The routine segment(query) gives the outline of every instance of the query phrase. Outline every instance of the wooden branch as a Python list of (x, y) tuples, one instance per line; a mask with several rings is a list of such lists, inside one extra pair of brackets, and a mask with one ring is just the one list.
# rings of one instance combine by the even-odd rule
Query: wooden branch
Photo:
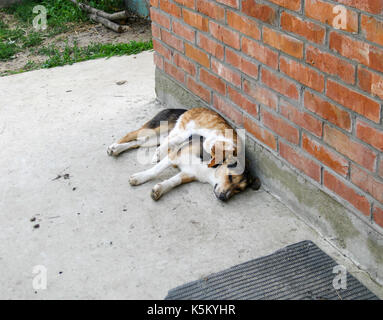
[(123, 11), (118, 12), (111, 14), (110, 15), (110, 19), (108, 20), (121, 20), (126, 18), (129, 17), (129, 14), (127, 10), (125, 10)]
[(102, 24), (108, 28), (118, 33), (120, 33), (124, 32), (124, 27), (111, 21), (107, 19), (102, 17), (95, 14), (90, 14), (89, 17), (94, 21), (98, 22)]
[(69, 0), (76, 5), (81, 9), (91, 14), (96, 15), (103, 18), (114, 21), (116, 20), (120, 20), (125, 18), (128, 17), (128, 13), (126, 10), (111, 14), (110, 14), (98, 9), (96, 9), (86, 4), (79, 2), (76, 0)]

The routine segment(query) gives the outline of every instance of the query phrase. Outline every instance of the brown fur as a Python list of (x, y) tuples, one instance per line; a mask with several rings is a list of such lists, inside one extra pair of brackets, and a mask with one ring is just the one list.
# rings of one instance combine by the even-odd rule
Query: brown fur
[[(233, 154), (235, 156), (241, 152), (241, 146), (236, 144), (237, 138), (237, 133), (220, 115), (213, 111), (206, 108), (194, 108), (189, 110), (182, 116), (180, 124), (180, 128), (185, 129), (187, 125), (190, 121), (194, 121), (194, 122), (198, 128), (209, 129), (214, 130), (220, 132), (225, 137), (225, 130), (232, 130), (233, 134), (232, 138), (235, 146), (235, 149), (228, 152), (224, 142), (218, 142), (213, 146), (210, 152), (212, 157), (208, 167), (212, 167), (218, 164), (222, 164), (229, 154)], [(216, 158), (216, 154), (223, 155)]]

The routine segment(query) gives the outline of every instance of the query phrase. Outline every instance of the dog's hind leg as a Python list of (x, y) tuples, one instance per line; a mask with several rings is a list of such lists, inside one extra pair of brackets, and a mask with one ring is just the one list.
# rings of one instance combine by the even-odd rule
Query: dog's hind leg
[(160, 133), (160, 128), (148, 129), (144, 127), (140, 129), (129, 133), (117, 142), (109, 146), (107, 150), (107, 154), (111, 156), (117, 156), (123, 152), (132, 149), (137, 148), (142, 146), (145, 147), (157, 146), (159, 142), (158, 138)]
[[(160, 141), (160, 133), (166, 135), (174, 128), (178, 119), (186, 110), (182, 109), (164, 109), (143, 125), (140, 129), (130, 132), (116, 143), (114, 143), (108, 147), (107, 151), (108, 155), (113, 156), (117, 156), (121, 153), (127, 150), (135, 148), (142, 147), (158, 146)], [(148, 143), (148, 139), (157, 137), (157, 141), (152, 142)]]
[(136, 186), (144, 183), (150, 180), (155, 178), (157, 176), (164, 170), (172, 165), (172, 163), (168, 156), (161, 160), (161, 161), (151, 168), (147, 170), (131, 175), (129, 179), (129, 183), (133, 186)]
[(194, 181), (195, 179), (194, 177), (187, 174), (183, 172), (181, 172), (169, 179), (155, 185), (152, 190), (151, 192), (151, 196), (153, 200), (157, 201), (161, 196), (177, 186), (190, 182)]

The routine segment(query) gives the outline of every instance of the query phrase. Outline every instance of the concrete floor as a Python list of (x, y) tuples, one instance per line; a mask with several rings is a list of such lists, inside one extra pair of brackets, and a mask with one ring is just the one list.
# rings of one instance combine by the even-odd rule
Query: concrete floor
[[(216, 201), (210, 186), (194, 183), (180, 187), (155, 203), (150, 197), (151, 183), (132, 188), (128, 182), (128, 176), (149, 166), (138, 163), (136, 150), (129, 152), (116, 159), (106, 156), (106, 147), (125, 133), (137, 127), (162, 107), (155, 103), (154, 70), (151, 51), (135, 56), (96, 60), (48, 70), (42, 70), (0, 78), (0, 276), (0, 299), (62, 299), (66, 298), (95, 299), (163, 299), (171, 288), (257, 257), (268, 254), (289, 244), (307, 239), (312, 240), (381, 297), (383, 291), (314, 231), (297, 218), (287, 207), (265, 191), (248, 191), (225, 203)], [(47, 267), (47, 290), (36, 290), (32, 287), (33, 269), (37, 264)], [(126, 84), (116, 85), (120, 80), (126, 80)], [(63, 174), (70, 174), (66, 180)]]

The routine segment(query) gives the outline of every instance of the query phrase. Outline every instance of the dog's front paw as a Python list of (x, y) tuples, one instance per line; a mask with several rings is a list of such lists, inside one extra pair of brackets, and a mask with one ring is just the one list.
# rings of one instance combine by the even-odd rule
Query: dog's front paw
[(119, 144), (115, 143), (114, 143), (110, 145), (107, 150), (107, 154), (110, 156), (118, 156), (119, 152), (118, 151)]
[(154, 186), (151, 192), (151, 198), (155, 201), (157, 201), (162, 195), (163, 191), (162, 186), (161, 184), (158, 184)]
[(135, 186), (137, 186), (145, 182), (145, 180), (142, 175), (141, 173), (137, 173), (132, 175), (131, 175), (129, 179), (129, 181), (130, 185)]

